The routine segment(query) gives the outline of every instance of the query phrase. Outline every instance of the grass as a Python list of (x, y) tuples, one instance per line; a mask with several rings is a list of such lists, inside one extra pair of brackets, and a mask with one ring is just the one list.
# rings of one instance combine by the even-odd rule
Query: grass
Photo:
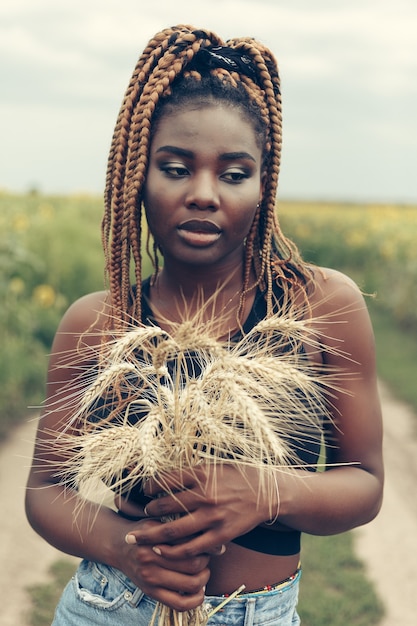
[(375, 333), (378, 370), (380, 378), (386, 382), (393, 393), (399, 398), (410, 404), (413, 410), (417, 415), (417, 339), (414, 331), (398, 327), (392, 320), (391, 315), (371, 303), (368, 303)]
[[(48, 196), (35, 194), (17, 195), (0, 191), (0, 336), (1, 340), (0, 361), (0, 441), (6, 438), (10, 430), (17, 421), (26, 418), (28, 406), (39, 406), (43, 400), (48, 356), (55, 331), (64, 312), (70, 304), (84, 294), (104, 288), (104, 261), (100, 233), (100, 225), (103, 207), (101, 197), (88, 195)], [(144, 275), (151, 272), (150, 263), (144, 257)]]
[(63, 559), (55, 562), (51, 567), (49, 572), (50, 576), (49, 582), (33, 586), (28, 589), (31, 600), (32, 608), (29, 618), (29, 622), (30, 626), (49, 626), (52, 622), (54, 615), (54, 611), (63, 589), (74, 573), (75, 568), (73, 563)]
[[(340, 535), (328, 537), (316, 537), (305, 535), (303, 539), (303, 574), (300, 595), (300, 613), (302, 626), (378, 626), (383, 615), (383, 605), (365, 575), (363, 565), (354, 557), (352, 532)], [(368, 304), (375, 333), (378, 369), (379, 376), (390, 388), (397, 397), (409, 403), (417, 416), (417, 342), (413, 333), (393, 322), (391, 315), (377, 306), (370, 300)]]
[(303, 574), (301, 579), (299, 609), (302, 626), (377, 626), (383, 615), (383, 607), (371, 584), (365, 577), (362, 563), (354, 556), (351, 532), (340, 535), (327, 537), (316, 537), (305, 535), (303, 539)]

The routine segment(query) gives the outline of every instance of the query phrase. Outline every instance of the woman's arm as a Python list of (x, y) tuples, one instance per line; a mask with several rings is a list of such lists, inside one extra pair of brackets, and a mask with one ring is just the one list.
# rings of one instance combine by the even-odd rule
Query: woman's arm
[(62, 467), (63, 456), (59, 453), (60, 445), (59, 437), (71, 422), (71, 410), (68, 405), (68, 398), (80, 389), (82, 377), (94, 361), (106, 312), (105, 293), (97, 293), (84, 297), (72, 306), (62, 320), (54, 341), (49, 367), (46, 404), (38, 426), (33, 462), (28, 481), (26, 493), (26, 511), (29, 522), (40, 535), (61, 551), (83, 558), (108, 564), (121, 570), (144, 591), (156, 599), (178, 610), (193, 608), (201, 604), (204, 595), (203, 588), (209, 578), (208, 555), (198, 555), (195, 559), (165, 558), (155, 553), (150, 546), (129, 545), (125, 539), (128, 532), (142, 527), (150, 529), (162, 525), (158, 520), (128, 521), (106, 506), (93, 503), (84, 499), (75, 491), (62, 485), (56, 475)]
[[(343, 390), (332, 397), (332, 424), (327, 455), (327, 471), (314, 473), (301, 470), (284, 471), (277, 469), (275, 477), (278, 488), (269, 492), (267, 497), (259, 498), (259, 477), (255, 471), (247, 471), (245, 476), (234, 467), (225, 467), (221, 477), (213, 480), (207, 468), (200, 470), (197, 477), (185, 477), (188, 489), (172, 498), (168, 496), (156, 499), (147, 506), (147, 513), (157, 516), (179, 511), (182, 505), (191, 513), (160, 528), (138, 530), (135, 534), (137, 542), (158, 545), (164, 554), (191, 555), (206, 550), (208, 546), (224, 543), (266, 521), (278, 513), (277, 521), (289, 527), (313, 534), (332, 534), (342, 532), (370, 521), (378, 512), (381, 504), (383, 483), (382, 440), (381, 410), (377, 390), (374, 341), (371, 325), (364, 301), (357, 287), (346, 277), (338, 272), (324, 270), (318, 275), (316, 289), (311, 302), (314, 317), (318, 319), (323, 347), (323, 361), (329, 366), (343, 371)], [(195, 533), (196, 537), (179, 546), (162, 546), (169, 541), (189, 537)]]
[(355, 284), (339, 272), (326, 270), (318, 283), (313, 304), (313, 312), (326, 323), (322, 334), (327, 338), (323, 353), (324, 363), (343, 372), (343, 391), (333, 399), (332, 424), (328, 435), (327, 458), (327, 471), (315, 474), (302, 481), (288, 478), (287, 488), (281, 491), (280, 510), (280, 520), (288, 525), (313, 534), (331, 534), (345, 531), (370, 521), (376, 516), (381, 506), (383, 489), (382, 426), (381, 410), (377, 386), (374, 337), (368, 313), (363, 298)]

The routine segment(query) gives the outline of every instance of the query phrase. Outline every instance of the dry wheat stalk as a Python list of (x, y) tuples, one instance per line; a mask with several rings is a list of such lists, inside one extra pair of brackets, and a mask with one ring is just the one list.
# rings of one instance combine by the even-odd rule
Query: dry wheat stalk
[[(309, 362), (301, 346), (319, 349), (318, 333), (311, 322), (297, 319), (289, 315), (276, 315), (262, 321), (236, 343), (216, 341), (197, 318), (173, 326), (170, 334), (156, 326), (133, 328), (110, 342), (101, 352), (101, 370), (79, 394), (79, 405), (73, 413), (73, 423), (80, 425), (79, 434), (73, 437), (68, 430), (60, 436), (59, 444), (67, 457), (59, 473), (64, 483), (79, 488), (93, 476), (118, 491), (126, 493), (149, 477), (160, 480), (163, 474), (180, 469), (191, 469), (203, 461), (212, 465), (232, 463), (243, 469), (249, 465), (259, 468), (262, 477), (261, 488), (269, 488), (268, 472), (297, 463), (297, 458), (287, 442), (293, 437), (303, 441), (321, 437), (321, 419), (330, 419), (329, 397), (333, 389), (341, 391), (341, 373), (317, 367)], [(201, 626), (208, 620), (202, 609), (181, 614), (158, 604), (158, 626)], [(106, 418), (91, 419), (100, 404), (111, 405)]]

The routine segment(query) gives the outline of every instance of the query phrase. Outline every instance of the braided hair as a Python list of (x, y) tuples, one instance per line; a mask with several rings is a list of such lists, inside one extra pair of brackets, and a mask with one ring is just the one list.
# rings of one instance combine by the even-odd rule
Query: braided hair
[[(141, 322), (142, 242), (142, 205), (151, 141), (159, 120), (163, 114), (197, 102), (205, 105), (221, 101), (235, 107), (250, 121), (263, 152), (263, 169), (266, 175), (263, 196), (246, 240), (240, 312), (242, 311), (245, 295), (250, 288), (249, 279), (253, 268), (257, 282), (265, 292), (268, 314), (272, 313), (272, 286), (274, 280), (279, 280), (287, 298), (291, 287), (305, 285), (309, 276), (308, 268), (303, 262), (294, 243), (283, 235), (276, 217), (276, 196), (281, 153), (282, 129), (280, 82), (277, 64), (270, 50), (252, 38), (237, 38), (224, 42), (213, 32), (182, 25), (163, 30), (151, 39), (139, 59), (125, 94), (115, 127), (108, 160), (105, 193), (105, 209), (102, 225), (102, 235), (106, 264), (106, 271), (113, 312), (113, 323), (122, 329), (132, 317)], [(133, 268), (137, 291), (132, 296), (131, 275)], [(155, 251), (153, 257), (154, 269), (158, 272), (158, 258)]]

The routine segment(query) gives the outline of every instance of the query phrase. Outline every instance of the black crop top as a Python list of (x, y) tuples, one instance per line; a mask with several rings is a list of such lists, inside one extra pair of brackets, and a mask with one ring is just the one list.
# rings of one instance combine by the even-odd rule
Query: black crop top
[[(266, 554), (284, 556), (298, 554), (300, 546), (301, 533), (296, 530), (280, 531), (262, 526), (258, 526), (249, 532), (234, 539), (233, 542), (243, 547)], [(310, 432), (310, 436), (303, 438), (302, 442), (295, 438), (289, 443), (296, 452), (298, 461), (306, 464), (307, 469), (314, 471), (320, 452), (320, 433), (313, 437)], [(243, 334), (247, 333), (258, 323), (267, 316), (266, 303), (263, 293), (258, 290), (251, 310), (243, 326)], [(150, 279), (146, 279), (142, 285), (142, 322), (146, 324), (154, 320), (153, 314), (149, 305)], [(137, 487), (130, 492), (131, 499), (143, 504), (149, 500)], [(280, 287), (274, 283), (274, 294), (277, 303), (283, 295)], [(232, 339), (238, 340), (241, 336), (240, 331)]]

